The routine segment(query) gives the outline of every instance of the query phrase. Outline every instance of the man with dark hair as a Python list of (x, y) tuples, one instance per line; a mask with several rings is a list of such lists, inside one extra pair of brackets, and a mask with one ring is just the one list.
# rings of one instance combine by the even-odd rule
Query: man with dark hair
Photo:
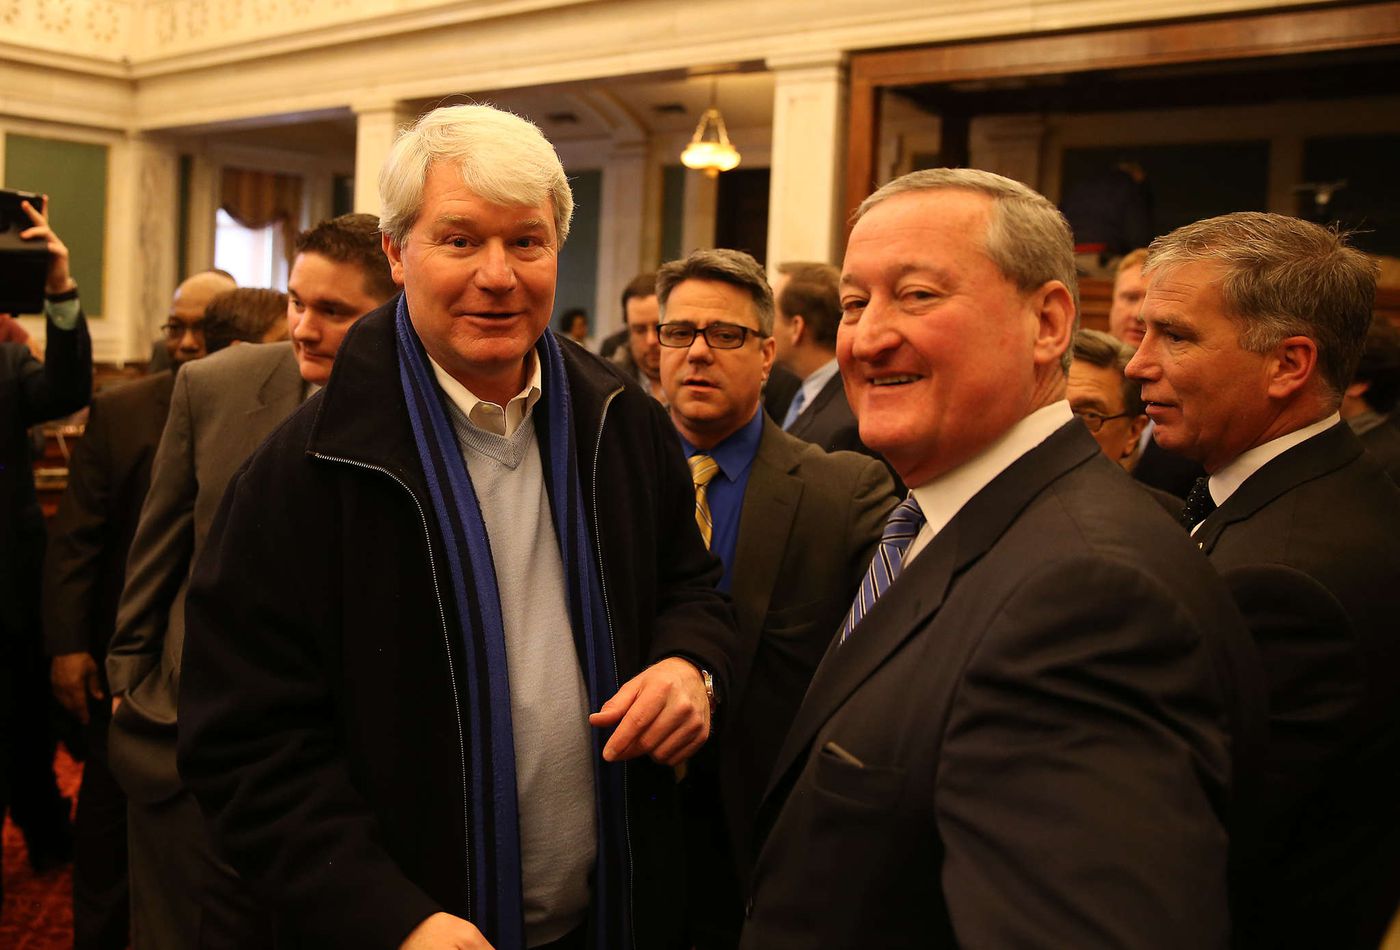
[(780, 290), (775, 290), (775, 338), (777, 363), (794, 373), (800, 381), (781, 422), (784, 429), (795, 436), (818, 445), (827, 451), (848, 450), (873, 455), (860, 440), (858, 426), (850, 408), (836, 360), (836, 336), (841, 317), (837, 268), (822, 263), (790, 267)]
[(782, 739), (811, 678), (859, 584), (894, 499), (892, 481), (878, 462), (849, 452), (828, 452), (784, 433), (759, 407), (763, 381), (774, 360), (772, 299), (762, 269), (750, 255), (730, 250), (702, 250), (662, 267), (658, 279), (662, 381), (692, 471), (701, 534), (726, 567), (719, 587), (733, 596), (741, 639), (738, 664), (748, 675), (732, 689), (720, 744), (697, 759), (681, 785), (687, 816), (687, 871), (692, 945), (701, 950), (735, 948), (742, 919), (742, 883), (752, 844), (752, 821)]
[(220, 294), (211, 301), (205, 313), (205, 338), (209, 353), (215, 353), (235, 343), (265, 343), (278, 342), (286, 338), (288, 296), (276, 290), (265, 288), (238, 288)]
[(1072, 361), (1067, 379), (1067, 395), (1071, 409), (1085, 424), (1107, 457), (1125, 469), (1130, 469), (1138, 448), (1138, 440), (1147, 422), (1139, 392), (1140, 384), (1126, 378), (1124, 370), (1134, 353), (1134, 349), (1105, 333), (1087, 329), (1077, 331), (1072, 340)]
[[(52, 661), (50, 674), (55, 697), (86, 728), (88, 751), (78, 802), (73, 890), (74, 942), (76, 948), (125, 948), (129, 930), (126, 799), (108, 768), (107, 752), (110, 712), (104, 668), (108, 645), (114, 631), (128, 553), (150, 481), (151, 467), (169, 407), (176, 371), (164, 370), (96, 394), (83, 437), (72, 452), (67, 489), (52, 524), (44, 574), (45, 644)], [(213, 303), (236, 294), (276, 294), (272, 291), (239, 291), (223, 272), (205, 271), (184, 280), (175, 290), (165, 331), (165, 352), (175, 369), (225, 346)]]
[(0, 343), (0, 824), (8, 813), (24, 836), (32, 867), (43, 870), (66, 863), (72, 857), (72, 840), (68, 817), (69, 802), (58, 793), (53, 767), (55, 744), (49, 713), (52, 703), (48, 689), (40, 619), (40, 590), (45, 541), (44, 517), (35, 492), (30, 427), (77, 411), (89, 402), (92, 385), (91, 341), (70, 270), (68, 249), (47, 224), (48, 198), (40, 209), (21, 203), (32, 224), (18, 236), (47, 249), (49, 261), (44, 287), (45, 359), (41, 363), (23, 342)]
[(1339, 409), (1340, 414), (1360, 439), (1370, 454), (1394, 480), (1400, 483), (1400, 433), (1391, 414), (1400, 398), (1400, 332), (1386, 323), (1374, 322), (1368, 333), (1365, 347), (1352, 380), (1345, 390)]
[(864, 441), (893, 462), (911, 493), (892, 513), (839, 633), (819, 666), (784, 741), (756, 822), (756, 855), (741, 947), (762, 950), (832, 947), (1223, 947), (1228, 940), (1225, 819), (1234, 744), (1233, 645), (1248, 645), (1224, 586), (1177, 528), (1105, 458), (1065, 400), (1066, 359), (1076, 318), (1074, 251), (1066, 223), (1049, 201), (1018, 182), (973, 169), (918, 171), (889, 183), (862, 203), (845, 252), (838, 357)]
[(655, 288), (656, 272), (647, 272), (634, 277), (623, 291), (621, 299), (625, 325), (627, 345), (618, 349), (610, 358), (624, 373), (635, 379), (642, 388), (659, 401), (665, 402), (660, 380), (659, 361), (660, 357), (656, 334), (658, 319), (658, 307)]
[(1400, 613), (1400, 493), (1339, 415), (1338, 407), (1361, 357), (1375, 297), (1375, 264), (1334, 231), (1285, 215), (1241, 212), (1189, 224), (1152, 243), (1145, 269), (1149, 282), (1143, 314), (1148, 333), (1126, 372), (1138, 381), (1160, 445), (1201, 463), (1210, 476), (1200, 479), (1187, 501), (1182, 521), (1232, 589), (1261, 653), (1269, 689), (1269, 737), (1258, 789), (1241, 790), (1240, 824), (1231, 830), (1236, 944), (1252, 948), (1375, 948), (1400, 902), (1400, 719), (1400, 642), (1394, 624)]
[[(239, 880), (213, 849), (198, 806), (177, 775), (175, 752), (186, 588), (191, 567), (203, 548), (227, 482), (258, 444), (329, 377), (339, 346), (350, 325), (396, 292), (373, 215), (353, 214), (324, 221), (298, 236), (285, 310), (291, 343), (237, 346), (183, 368), (176, 379), (169, 414), (153, 463), (150, 487), (130, 549), (127, 573), (106, 665), (114, 705), (110, 742), (111, 769), (128, 796), (133, 948), (198, 946), (201, 935), (220, 935), (240, 946), (267, 945), (265, 925)], [(233, 327), (215, 334), (221, 338), (239, 335)]]

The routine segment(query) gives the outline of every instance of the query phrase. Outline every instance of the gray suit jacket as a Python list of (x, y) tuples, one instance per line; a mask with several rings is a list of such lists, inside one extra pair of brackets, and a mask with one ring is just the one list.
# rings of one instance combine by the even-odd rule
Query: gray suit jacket
[(265, 438), (301, 403), (304, 387), (291, 344), (239, 345), (180, 369), (171, 400), (169, 414), (154, 461), (150, 486), (128, 558), (127, 573), (106, 665), (112, 694), (124, 700), (113, 720), (109, 742), (112, 771), (133, 799), (158, 802), (180, 791), (175, 762), (175, 734), (186, 586), (230, 478)]

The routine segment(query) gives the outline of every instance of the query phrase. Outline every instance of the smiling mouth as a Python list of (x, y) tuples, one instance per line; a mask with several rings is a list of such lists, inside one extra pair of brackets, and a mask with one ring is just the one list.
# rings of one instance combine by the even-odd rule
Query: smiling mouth
[(879, 377), (873, 377), (869, 379), (870, 386), (881, 387), (902, 385), (916, 382), (922, 378), (920, 375), (906, 374), (904, 375), (894, 375)]

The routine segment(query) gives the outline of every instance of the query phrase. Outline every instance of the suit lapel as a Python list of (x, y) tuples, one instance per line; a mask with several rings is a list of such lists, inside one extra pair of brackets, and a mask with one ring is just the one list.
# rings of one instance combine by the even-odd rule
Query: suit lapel
[(796, 437), (802, 437), (802, 433), (808, 430), (825, 409), (835, 396), (837, 391), (845, 385), (839, 370), (818, 392), (810, 404), (804, 407), (789, 432)]
[(1345, 422), (1340, 422), (1323, 432), (1291, 448), (1256, 471), (1217, 509), (1208, 516), (1193, 537), (1208, 556), (1229, 525), (1249, 518), (1284, 493), (1301, 484), (1329, 473), (1351, 462), (1364, 453), (1364, 446)]
[(1098, 447), (1079, 420), (1072, 420), (1017, 460), (974, 496), (917, 556), (892, 587), (875, 604), (844, 644), (833, 642), (820, 664), (778, 757), (763, 811), (777, 804), (775, 793), (790, 770), (799, 767), (817, 733), (853, 692), (930, 619), (943, 604), (955, 578), (982, 557), (1039, 494), (1059, 476), (1099, 455)]
[(803, 483), (791, 474), (798, 465), (799, 452), (771, 418), (765, 418), (762, 435), (744, 497), (734, 563), (731, 571), (732, 583), (731, 593), (738, 617), (743, 654), (735, 664), (735, 683), (745, 683), (768, 609), (801, 497)]
[(281, 359), (271, 362), (257, 388), (253, 403), (246, 413), (247, 427), (245, 431), (255, 440), (245, 455), (251, 453), (273, 429), (291, 414), (301, 403), (305, 384), (298, 369), (294, 351), (290, 346), (285, 346)]

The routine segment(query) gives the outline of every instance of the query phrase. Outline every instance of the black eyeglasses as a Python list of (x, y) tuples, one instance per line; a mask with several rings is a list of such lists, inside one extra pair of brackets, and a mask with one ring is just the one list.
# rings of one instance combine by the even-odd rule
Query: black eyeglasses
[(203, 338), (205, 330), (204, 322), (188, 323), (173, 320), (159, 327), (169, 340), (181, 340), (187, 332), (193, 333), (198, 338)]
[(708, 324), (702, 331), (689, 323), (665, 323), (658, 326), (658, 342), (664, 346), (678, 348), (690, 347), (697, 335), (702, 335), (709, 347), (716, 349), (736, 349), (742, 347), (750, 334), (762, 338), (768, 335), (756, 329), (722, 322)]
[(1081, 410), (1077, 409), (1072, 411), (1085, 425), (1092, 434), (1100, 431), (1105, 422), (1115, 419), (1130, 417), (1135, 414), (1126, 412), (1113, 415), (1105, 415), (1089, 410)]

